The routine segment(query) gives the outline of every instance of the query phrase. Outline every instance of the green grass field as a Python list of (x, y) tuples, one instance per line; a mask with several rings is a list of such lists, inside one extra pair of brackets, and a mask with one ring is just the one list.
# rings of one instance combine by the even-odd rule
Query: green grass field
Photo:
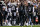
[[(20, 27), (22, 26), (0, 26), (1, 27)], [(40, 27), (40, 25), (33, 25), (33, 27)], [(23, 26), (23, 27), (27, 27), (27, 26)], [(28, 26), (28, 27), (32, 27), (30, 26)]]

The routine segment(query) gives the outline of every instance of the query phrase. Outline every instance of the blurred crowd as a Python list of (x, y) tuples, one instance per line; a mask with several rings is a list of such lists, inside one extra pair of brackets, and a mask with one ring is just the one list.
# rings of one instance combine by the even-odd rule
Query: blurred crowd
[[(1, 23), (5, 23), (5, 26), (7, 24), (8, 25), (20, 25), (21, 26), (25, 25), (25, 22), (29, 24), (29, 26), (32, 22), (35, 26), (35, 24), (40, 24), (40, 0), (0, 0), (0, 17), (1, 27), (3, 24)], [(11, 24), (9, 24), (9, 23), (10, 23)]]

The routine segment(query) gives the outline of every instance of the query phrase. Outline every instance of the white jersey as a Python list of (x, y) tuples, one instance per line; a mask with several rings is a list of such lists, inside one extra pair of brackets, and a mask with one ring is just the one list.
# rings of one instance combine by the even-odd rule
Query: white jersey
[(11, 12), (11, 8), (8, 8), (8, 12)]
[(18, 12), (18, 6), (16, 9), (16, 12)]
[(14, 7), (13, 5), (12, 10), (15, 10), (15, 6)]
[(7, 9), (7, 5), (5, 11), (9, 11)]
[(16, 12), (14, 12), (14, 16), (16, 16)]

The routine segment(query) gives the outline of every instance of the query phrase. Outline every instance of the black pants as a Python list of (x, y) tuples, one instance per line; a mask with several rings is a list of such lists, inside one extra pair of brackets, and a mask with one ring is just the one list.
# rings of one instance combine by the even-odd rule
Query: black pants
[(38, 15), (38, 20), (40, 25), (40, 15)]
[(36, 16), (33, 16), (33, 21), (34, 19), (33, 23), (36, 24), (35, 20), (36, 18)]
[(1, 26), (3, 26), (2, 23), (3, 19), (2, 15), (0, 18), (0, 22)]
[(2, 20), (0, 20), (1, 27), (2, 25), (3, 27), (2, 23)]
[(20, 21), (22, 27), (24, 24), (24, 15), (20, 15)]

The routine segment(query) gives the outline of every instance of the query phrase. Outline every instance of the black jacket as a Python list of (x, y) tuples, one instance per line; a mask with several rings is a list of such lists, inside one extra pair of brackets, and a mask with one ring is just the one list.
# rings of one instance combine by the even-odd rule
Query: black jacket
[(19, 15), (24, 15), (25, 13), (24, 5), (20, 5), (18, 11), (19, 11)]
[(3, 17), (5, 18), (7, 14), (7, 11), (2, 11)]

